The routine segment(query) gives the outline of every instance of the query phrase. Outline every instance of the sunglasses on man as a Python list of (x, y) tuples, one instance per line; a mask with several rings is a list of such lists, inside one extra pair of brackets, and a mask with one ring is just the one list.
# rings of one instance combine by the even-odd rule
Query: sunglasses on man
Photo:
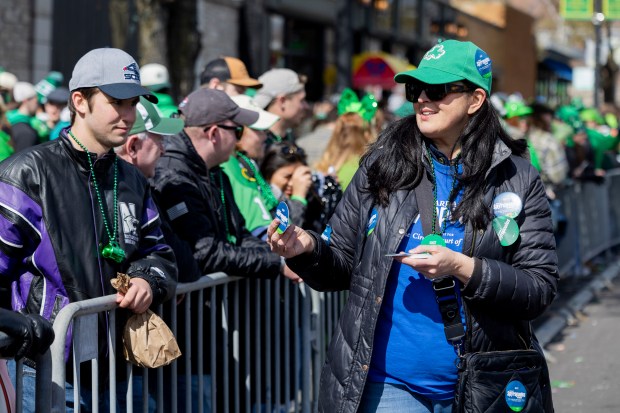
[(427, 84), (419, 82), (414, 83), (406, 83), (405, 85), (406, 99), (411, 102), (417, 102), (423, 90), (430, 101), (439, 101), (444, 99), (448, 94), (455, 93), (469, 92), (475, 90), (471, 87), (466, 85), (453, 83), (441, 84)]
[[(230, 125), (216, 124), (215, 126), (222, 129), (228, 130), (232, 130), (235, 132), (235, 136), (237, 140), (240, 140), (243, 134), (243, 126), (234, 126)], [(211, 125), (204, 127), (204, 131), (207, 132), (210, 127), (211, 129)]]

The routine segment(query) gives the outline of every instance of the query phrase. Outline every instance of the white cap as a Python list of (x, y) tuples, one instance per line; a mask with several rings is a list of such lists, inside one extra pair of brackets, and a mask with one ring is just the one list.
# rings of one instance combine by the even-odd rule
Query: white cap
[(20, 103), (24, 101), (37, 96), (34, 86), (30, 83), (26, 82), (20, 82), (17, 82), (13, 88), (13, 95), (15, 102)]
[(257, 121), (251, 125), (248, 126), (252, 129), (259, 130), (267, 130), (280, 119), (280, 117), (270, 112), (264, 110), (260, 108), (254, 103), (252, 101), (251, 97), (246, 95), (236, 95), (230, 97), (239, 107), (253, 111), (258, 112), (259, 116)]
[(150, 63), (142, 66), (140, 70), (141, 74), (141, 84), (146, 87), (152, 90), (156, 91), (161, 89), (170, 87), (169, 78), (169, 72), (165, 66), (157, 63)]
[(0, 74), (0, 88), (6, 89), (9, 90), (13, 89), (13, 88), (17, 82), (17, 78), (13, 73), (7, 72), (3, 72), (1, 73)]

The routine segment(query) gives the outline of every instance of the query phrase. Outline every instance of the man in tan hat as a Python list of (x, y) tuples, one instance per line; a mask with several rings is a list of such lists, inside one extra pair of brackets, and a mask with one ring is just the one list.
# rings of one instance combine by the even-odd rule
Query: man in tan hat
[(230, 96), (234, 96), (244, 94), (248, 88), (260, 89), (262, 85), (257, 79), (250, 77), (245, 65), (240, 59), (232, 57), (225, 56), (213, 60), (206, 64), (205, 68), (200, 76), (201, 86), (206, 88), (222, 90)]

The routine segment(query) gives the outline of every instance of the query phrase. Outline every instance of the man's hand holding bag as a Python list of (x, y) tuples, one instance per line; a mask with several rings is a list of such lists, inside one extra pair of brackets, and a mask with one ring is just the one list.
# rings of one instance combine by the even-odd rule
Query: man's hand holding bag
[[(127, 361), (140, 367), (155, 368), (167, 365), (182, 355), (174, 336), (169, 328), (161, 318), (150, 310), (148, 310), (144, 313), (140, 314), (135, 314), (128, 319), (124, 331), (123, 336), (124, 354)], [(112, 285), (121, 293), (125, 293), (129, 286), (130, 278), (126, 274), (118, 273), (116, 278), (111, 280)]]

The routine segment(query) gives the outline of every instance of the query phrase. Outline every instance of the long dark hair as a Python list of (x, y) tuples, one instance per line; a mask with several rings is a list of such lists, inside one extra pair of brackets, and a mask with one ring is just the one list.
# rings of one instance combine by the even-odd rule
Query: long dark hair
[[(449, 202), (453, 203), (459, 191), (464, 188), (463, 198), (452, 212), (453, 219), (461, 218), (478, 229), (485, 227), (491, 216), (490, 210), (483, 203), (486, 187), (485, 176), (491, 165), (495, 144), (498, 138), (504, 142), (514, 155), (523, 156), (527, 148), (525, 141), (514, 141), (505, 131), (500, 123), (499, 116), (487, 99), (482, 106), (470, 119), (459, 139), (461, 150), (460, 154), (463, 172), (458, 178), (456, 190), (452, 192)], [(376, 142), (371, 145), (361, 162), (369, 161), (367, 190), (378, 205), (387, 206), (391, 194), (400, 189), (411, 190), (419, 184), (423, 173), (428, 170), (423, 166), (428, 164), (426, 146), (430, 141), (420, 132), (414, 114), (393, 123), (385, 130)]]

